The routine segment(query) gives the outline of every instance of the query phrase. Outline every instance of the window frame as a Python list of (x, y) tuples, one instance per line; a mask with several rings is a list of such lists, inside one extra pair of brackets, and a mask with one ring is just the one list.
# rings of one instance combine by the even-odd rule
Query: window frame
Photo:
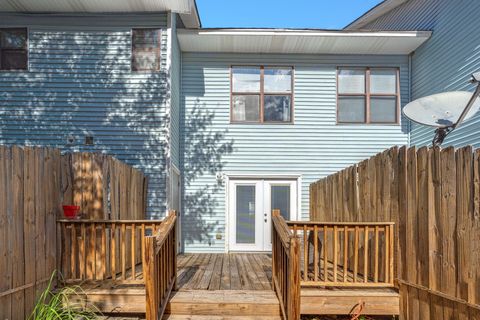
[[(267, 125), (271, 124), (275, 125), (282, 124), (294, 124), (294, 91), (295, 71), (295, 67), (292, 65), (270, 65), (266, 64), (258, 65), (251, 64), (245, 65), (240, 64), (230, 65), (230, 124), (258, 124)], [(260, 110), (259, 114), (260, 116), (259, 121), (241, 121), (233, 119), (233, 97), (236, 95), (250, 95), (259, 96), (260, 101), (259, 106)], [(291, 105), (290, 106), (290, 121), (264, 121), (264, 96), (290, 96)], [(260, 90), (257, 92), (249, 92), (233, 91), (233, 68), (260, 68)], [(267, 69), (276, 69), (274, 68), (283, 69), (290, 68), (292, 73), (291, 78), (291, 87), (289, 93), (273, 92), (269, 92), (265, 93), (264, 88), (264, 70)]]
[[(377, 67), (347, 66), (337, 66), (336, 75), (336, 125), (366, 125), (364, 124), (372, 125), (399, 125), (401, 117), (400, 111), (401, 111), (400, 105), (401, 101), (400, 84), (400, 67), (395, 67), (381, 66)], [(340, 121), (339, 118), (339, 105), (340, 97), (365, 97), (365, 118), (363, 122)], [(395, 97), (396, 99), (395, 121), (392, 122), (378, 121), (371, 122), (371, 97)], [(363, 70), (365, 73), (365, 93), (339, 93), (339, 73), (341, 69), (354, 70)], [(395, 70), (396, 80), (396, 94), (376, 93), (370, 93), (370, 76), (372, 70)]]
[[(131, 28), (131, 60), (130, 71), (133, 73), (159, 73), (161, 70), (162, 54), (161, 49), (162, 51), (162, 39), (163, 29), (160, 27), (134, 27), (136, 28)], [(158, 68), (154, 70), (148, 69), (146, 69), (134, 70), (134, 54), (135, 50), (134, 45), (134, 30), (159, 30), (158, 41), (159, 46), (156, 48), (155, 53), (157, 54), (158, 58)]]
[[(1, 32), (4, 30), (25, 30), (26, 34), (26, 39), (25, 48), (23, 49), (3, 49), (1, 45), (0, 43), (0, 73), (13, 72), (21, 73), (24, 72), (29, 72), (30, 70), (30, 59), (29, 54), (30, 56), (29, 43), (30, 38), (29, 35), (29, 27), (19, 27), (15, 26), (17, 27), (0, 27), (0, 38), (1, 36)], [(1, 60), (2, 58), (2, 53), (4, 50), (9, 51), (7, 50), (16, 51), (25, 51), (26, 53), (26, 68), (24, 69), (3, 69)]]

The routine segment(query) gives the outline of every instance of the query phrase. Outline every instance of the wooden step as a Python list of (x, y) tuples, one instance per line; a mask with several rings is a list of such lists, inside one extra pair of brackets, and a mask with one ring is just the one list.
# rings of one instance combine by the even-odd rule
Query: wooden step
[(362, 314), (371, 315), (398, 315), (400, 300), (398, 291), (394, 288), (363, 288), (353, 289), (345, 288), (301, 288), (301, 314), (330, 315), (345, 315), (349, 313), (360, 304), (364, 304), (362, 310)]
[(213, 317), (219, 317), (218, 319), (250, 319), (245, 317), (254, 317), (252, 319), (263, 319), (264, 316), (271, 317), (280, 317), (280, 304), (274, 292), (269, 290), (190, 290), (188, 291), (178, 291), (173, 293), (166, 308), (166, 314), (173, 316), (187, 316), (187, 318), (178, 318), (181, 319), (192, 319), (191, 316), (208, 316), (209, 319), (217, 319)]
[[(87, 297), (87, 305), (93, 305), (95, 310), (97, 310), (102, 313), (137, 314), (145, 313), (145, 290), (143, 286), (134, 285), (126, 286), (120, 286), (108, 288), (94, 284), (82, 284), (82, 291)], [(83, 303), (85, 298), (82, 294), (79, 296), (71, 296), (70, 298), (72, 302)]]
[(228, 316), (196, 315), (174, 315), (168, 314), (163, 316), (162, 320), (282, 320), (282, 316)]

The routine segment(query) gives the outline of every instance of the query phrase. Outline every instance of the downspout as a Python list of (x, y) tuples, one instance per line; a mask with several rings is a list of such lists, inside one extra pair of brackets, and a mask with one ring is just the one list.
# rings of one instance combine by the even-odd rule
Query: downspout
[(165, 183), (166, 199), (165, 203), (166, 209), (165, 216), (167, 216), (171, 205), (171, 143), (171, 130), (172, 132), (171, 117), (172, 102), (171, 95), (172, 85), (171, 81), (172, 73), (172, 59), (175, 57), (172, 57), (172, 44), (174, 32), (173, 30), (175, 22), (175, 15), (171, 12), (167, 12), (167, 44), (166, 67), (166, 74), (167, 88), (165, 105), (166, 137), (167, 141), (166, 148), (164, 153), (166, 169), (165, 167), (166, 174)]
[[(415, 52), (413, 52), (408, 55), (408, 73), (409, 77), (408, 94), (408, 102), (412, 102), (412, 83), (413, 79), (412, 72), (412, 57), (414, 53)], [(411, 145), (411, 137), (412, 123), (410, 120), (406, 120), (408, 121), (407, 127), (408, 133), (407, 137), (407, 141), (409, 148)]]

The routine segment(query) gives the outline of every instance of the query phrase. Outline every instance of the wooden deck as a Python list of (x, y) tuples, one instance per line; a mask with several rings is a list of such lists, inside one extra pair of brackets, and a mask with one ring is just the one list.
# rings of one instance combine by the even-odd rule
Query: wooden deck
[[(166, 307), (165, 319), (188, 319), (192, 316), (199, 319), (281, 319), (280, 305), (276, 294), (272, 289), (272, 268), (271, 253), (229, 253), (227, 254), (185, 254), (177, 256), (177, 286)], [(360, 304), (365, 303), (364, 314), (377, 315), (393, 315), (399, 313), (399, 295), (395, 288), (301, 288), (301, 314), (347, 314)], [(127, 281), (121, 284), (112, 280), (103, 280), (99, 282), (86, 282), (81, 285), (88, 296), (88, 301), (95, 304), (104, 314), (145, 314), (145, 286), (137, 281), (142, 279), (141, 269), (137, 269), (135, 281)]]
[[(232, 253), (228, 254), (185, 254), (177, 256), (177, 286), (166, 308), (166, 319), (185, 319), (181, 317), (194, 316), (207, 319), (272, 319), (280, 319), (280, 309), (279, 302), (271, 286), (271, 255), (260, 253)], [(84, 282), (82, 287), (88, 296), (88, 301), (94, 304), (102, 313), (141, 314), (145, 313), (145, 286), (137, 281), (143, 279), (141, 268), (137, 268), (135, 282), (129, 281), (122, 283), (108, 279), (97, 282)]]

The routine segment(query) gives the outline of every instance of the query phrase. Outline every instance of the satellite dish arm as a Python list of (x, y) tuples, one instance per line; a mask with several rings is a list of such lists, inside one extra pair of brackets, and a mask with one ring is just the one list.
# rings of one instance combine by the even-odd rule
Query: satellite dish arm
[[(452, 130), (458, 127), (463, 121), (466, 116), (478, 97), (480, 96), (480, 84), (478, 79), (477, 79), (474, 74), (472, 82), (478, 84), (476, 89), (472, 96), (467, 105), (461, 114), (456, 123), (452, 125)], [(480, 74), (477, 73), (476, 75), (480, 76)]]

